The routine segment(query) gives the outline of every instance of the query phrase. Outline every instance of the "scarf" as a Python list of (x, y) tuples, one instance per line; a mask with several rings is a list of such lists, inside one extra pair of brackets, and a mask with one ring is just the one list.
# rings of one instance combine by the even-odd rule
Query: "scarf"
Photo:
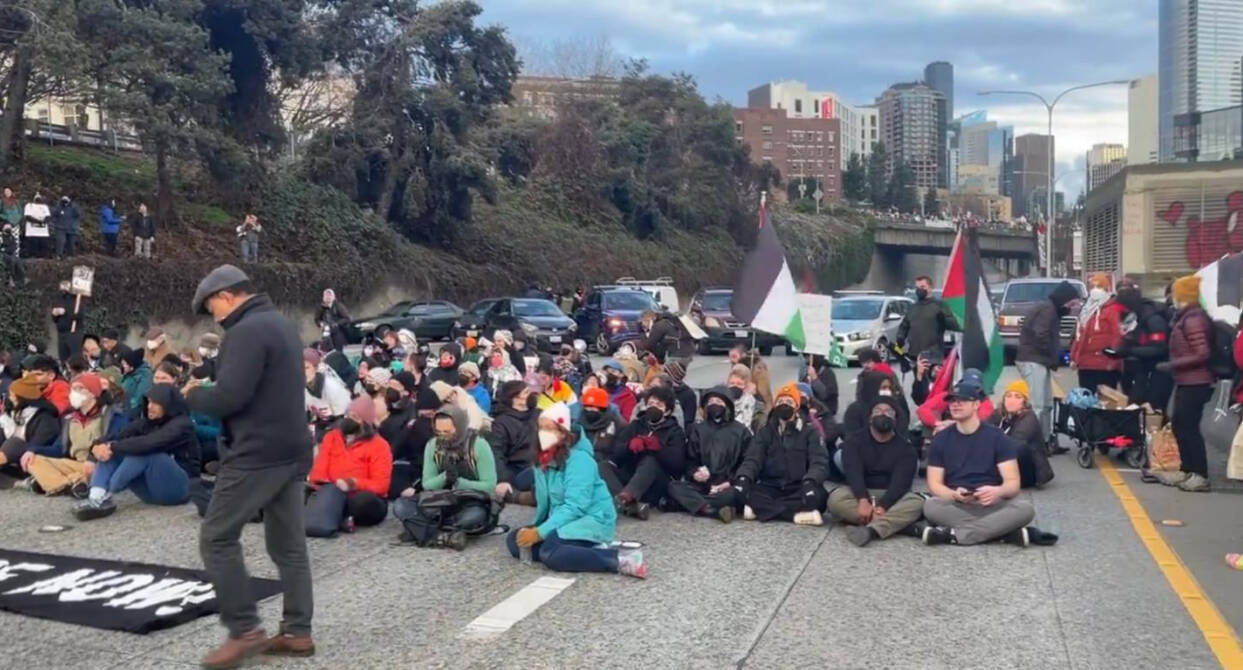
[(1088, 297), (1084, 303), (1078, 317), (1078, 327), (1083, 328), (1096, 316), (1101, 308), (1110, 300), (1111, 296), (1106, 291), (1103, 298), (1095, 297), (1091, 291)]

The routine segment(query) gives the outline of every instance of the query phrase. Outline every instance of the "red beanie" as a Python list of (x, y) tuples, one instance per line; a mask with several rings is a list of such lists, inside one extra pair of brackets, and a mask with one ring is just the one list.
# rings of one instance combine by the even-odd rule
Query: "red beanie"
[(102, 381), (98, 375), (94, 373), (84, 373), (79, 375), (72, 380), (72, 384), (82, 385), (92, 396), (97, 398), (102, 394), (103, 386)]

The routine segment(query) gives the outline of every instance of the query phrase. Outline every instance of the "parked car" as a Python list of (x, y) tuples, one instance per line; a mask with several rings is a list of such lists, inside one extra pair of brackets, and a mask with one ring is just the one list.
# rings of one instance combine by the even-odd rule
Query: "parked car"
[(1075, 288), (1081, 300), (1069, 303), (1069, 313), (1060, 319), (1060, 330), (1062, 346), (1068, 348), (1076, 330), (1077, 318), (1083, 299), (1087, 294), (1086, 287), (1082, 281), (1075, 279), (1049, 278), (1023, 278), (1010, 280), (1005, 289), (998, 312), (998, 329), (1004, 345), (1007, 362), (1012, 361), (1017, 349), (1023, 319), (1042, 301), (1047, 299), (1054, 289), (1063, 281), (1069, 281)]
[(492, 331), (484, 332), (484, 326), (487, 314), (491, 309), (501, 298), (487, 298), (474, 303), (465, 311), (453, 325), (452, 339), (463, 337), (479, 338), (483, 337), (492, 338)]
[(612, 286), (596, 286), (588, 293), (583, 307), (574, 314), (578, 336), (594, 346), (601, 356), (609, 355), (624, 342), (641, 339), (643, 335), (639, 322), (641, 314), (646, 311), (661, 311), (659, 306), (651, 293), (634, 287)]
[(913, 301), (903, 296), (854, 295), (833, 299), (831, 315), (833, 334), (842, 352), (849, 362), (857, 362), (859, 353), (867, 349), (874, 349), (881, 353), (882, 359), (889, 357), (888, 345), (895, 341), (898, 328)]
[(763, 356), (770, 356), (775, 346), (784, 346), (786, 340), (775, 334), (755, 330), (747, 323), (740, 321), (733, 315), (731, 307), (733, 288), (706, 288), (696, 293), (691, 302), (689, 310), (692, 319), (704, 330), (708, 337), (699, 342), (699, 350), (701, 354), (707, 354), (719, 349), (727, 349), (740, 342), (751, 344), (754, 337), (754, 345)]
[(679, 314), (681, 310), (678, 294), (672, 278), (667, 276), (651, 280), (640, 280), (633, 277), (622, 277), (617, 280), (616, 286), (640, 289), (652, 295), (661, 310)]
[[(524, 332), (538, 350), (548, 352), (557, 351), (563, 343), (570, 343), (575, 339), (578, 328), (577, 324), (549, 300), (530, 298), (499, 298), (493, 300), (481, 317), (464, 315), (454, 327), (468, 335), (472, 332), (477, 332), (477, 336), (491, 337), (497, 329)], [(471, 309), (484, 308), (479, 302)]]
[(377, 315), (353, 321), (347, 329), (347, 335), (351, 342), (356, 344), (372, 337), (381, 337), (389, 330), (409, 329), (420, 339), (437, 340), (446, 340), (451, 338), (454, 324), (463, 313), (462, 309), (453, 303), (445, 301), (403, 301), (395, 304), (383, 312)]

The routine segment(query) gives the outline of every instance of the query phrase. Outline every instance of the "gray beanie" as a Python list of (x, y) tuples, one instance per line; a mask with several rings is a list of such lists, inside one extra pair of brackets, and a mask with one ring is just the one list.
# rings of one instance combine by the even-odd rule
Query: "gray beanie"
[(207, 298), (220, 291), (234, 286), (243, 282), (249, 281), (249, 277), (239, 268), (229, 263), (216, 268), (206, 275), (199, 283), (192, 300), (192, 310), (195, 314), (208, 315), (205, 305)]

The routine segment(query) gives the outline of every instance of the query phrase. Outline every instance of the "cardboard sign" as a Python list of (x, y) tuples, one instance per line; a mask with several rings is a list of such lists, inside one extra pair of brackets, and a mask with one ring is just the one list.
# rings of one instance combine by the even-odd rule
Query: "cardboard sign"
[(74, 266), (73, 271), (70, 292), (76, 295), (90, 297), (92, 293), (94, 272), (93, 268), (86, 266)]
[(828, 296), (815, 294), (798, 294), (799, 303), (806, 345), (800, 353), (826, 355), (831, 355), (833, 342), (831, 327), (832, 297)]

